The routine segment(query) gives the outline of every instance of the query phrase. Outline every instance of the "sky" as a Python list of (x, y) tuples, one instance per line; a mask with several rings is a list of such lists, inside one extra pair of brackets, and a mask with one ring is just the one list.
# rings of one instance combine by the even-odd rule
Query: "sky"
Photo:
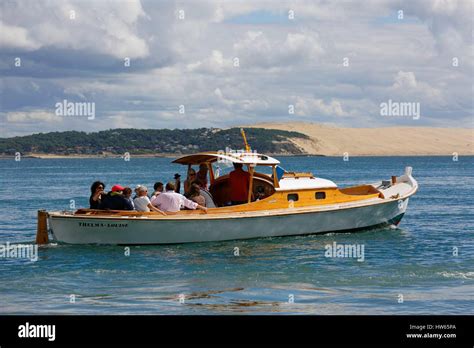
[[(277, 1), (192, 1), (106, 0), (86, 1), (32, 0), (18, 1), (2, 0), (0, 7), (0, 138), (42, 132), (72, 130), (93, 131), (115, 128), (183, 128), (214, 127), (221, 128), (265, 122), (301, 121), (351, 127), (420, 126), (470, 128), (474, 127), (473, 102), (473, 2), (469, 0)], [(420, 115), (381, 115), (381, 104), (390, 102), (418, 104)], [(93, 118), (76, 109), (69, 115), (58, 111), (58, 102), (74, 106), (84, 103), (95, 108)]]

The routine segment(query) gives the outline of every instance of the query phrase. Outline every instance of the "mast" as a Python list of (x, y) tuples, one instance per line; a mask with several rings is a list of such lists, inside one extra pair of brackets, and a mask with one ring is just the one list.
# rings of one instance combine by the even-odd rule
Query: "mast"
[(243, 128), (241, 128), (240, 130), (244, 141), (245, 147), (246, 152), (250, 152), (251, 150), (251, 149), (247, 141), (247, 140), (245, 132)]

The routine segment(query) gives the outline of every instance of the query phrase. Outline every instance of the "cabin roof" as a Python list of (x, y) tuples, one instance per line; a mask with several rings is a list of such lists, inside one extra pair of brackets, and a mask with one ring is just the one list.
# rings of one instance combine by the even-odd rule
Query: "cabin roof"
[(219, 151), (217, 152), (203, 152), (185, 156), (175, 159), (172, 163), (184, 164), (191, 165), (196, 165), (204, 162), (208, 162), (212, 163), (217, 161), (221, 162), (234, 163), (250, 164), (261, 165), (276, 165), (280, 163), (277, 159), (269, 156), (253, 152), (240, 152), (242, 151), (230, 152)]
[(279, 182), (279, 188), (276, 188), (276, 191), (300, 190), (305, 189), (312, 189), (333, 188), (337, 188), (337, 185), (333, 181), (321, 178), (311, 177), (283, 177)]

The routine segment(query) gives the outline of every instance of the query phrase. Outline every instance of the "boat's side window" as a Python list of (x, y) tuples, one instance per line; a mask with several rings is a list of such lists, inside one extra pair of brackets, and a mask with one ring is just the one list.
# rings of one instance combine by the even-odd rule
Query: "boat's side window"
[(317, 192), (315, 193), (315, 197), (318, 201), (318, 199), (325, 199), (326, 197), (326, 193), (324, 192)]
[(299, 198), (298, 194), (294, 193), (296, 194), (288, 194), (287, 196), (287, 200), (290, 201), (294, 201), (294, 202), (299, 200)]

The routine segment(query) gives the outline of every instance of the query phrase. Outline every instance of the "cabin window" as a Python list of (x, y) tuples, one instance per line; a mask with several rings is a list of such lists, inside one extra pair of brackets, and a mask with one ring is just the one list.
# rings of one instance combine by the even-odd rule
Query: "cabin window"
[(315, 193), (315, 197), (317, 200), (321, 199), (325, 199), (326, 197), (326, 192), (317, 192)]
[(288, 201), (292, 201), (294, 202), (299, 200), (299, 198), (298, 194), (294, 193), (296, 194), (289, 194), (287, 195), (287, 199)]

